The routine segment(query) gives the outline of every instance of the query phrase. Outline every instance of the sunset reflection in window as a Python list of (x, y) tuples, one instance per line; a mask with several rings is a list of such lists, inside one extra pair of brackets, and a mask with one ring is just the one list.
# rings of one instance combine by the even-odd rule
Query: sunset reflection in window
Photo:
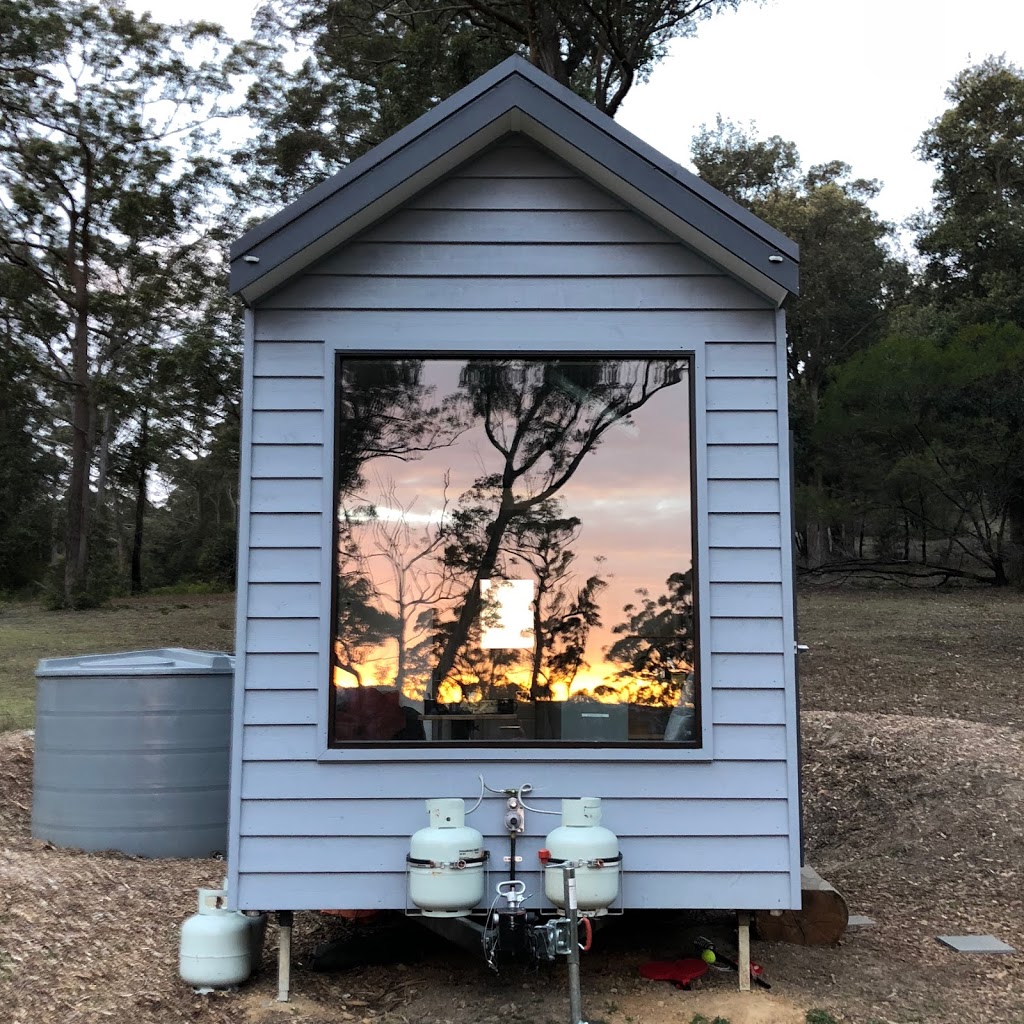
[(694, 744), (697, 737), (691, 518), (690, 368), (683, 358), (508, 359), (341, 357), (337, 369), (331, 733), (334, 742), (422, 742), (611, 744), (650, 741)]

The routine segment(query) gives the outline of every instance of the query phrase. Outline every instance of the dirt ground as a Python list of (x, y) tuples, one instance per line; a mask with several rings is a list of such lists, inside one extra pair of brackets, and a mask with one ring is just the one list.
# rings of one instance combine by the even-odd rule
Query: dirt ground
[[(858, 1024), (1024, 1024), (1024, 955), (958, 956), (935, 942), (937, 934), (990, 932), (1024, 952), (1024, 596), (986, 593), (849, 592), (816, 590), (801, 598), (801, 639), (812, 647), (802, 662), (805, 812), (807, 858), (847, 896), (853, 912), (873, 916), (877, 927), (849, 934), (836, 948), (808, 949), (754, 942), (754, 951), (774, 989), (738, 995), (735, 975), (711, 973), (694, 993), (639, 979), (636, 966), (648, 959), (689, 955), (693, 931), (715, 931), (723, 922), (700, 916), (632, 913), (599, 934), (583, 965), (584, 1017), (594, 1024), (689, 1024), (697, 1014), (741, 1024), (802, 1024), (812, 1008)], [(155, 861), (54, 849), (29, 837), (32, 739), (21, 733), (0, 734), (0, 1021), (18, 1024), (193, 1021), (212, 1024), (339, 1024), (558, 1024), (568, 1018), (563, 966), (532, 973), (509, 969), (496, 977), (470, 955), (434, 944), (423, 960), (409, 939), (407, 963), (320, 975), (303, 966), (318, 945), (353, 926), (312, 914), (296, 915), (294, 1001), (274, 1003), (274, 929), (268, 937), (263, 970), (238, 992), (196, 997), (176, 976), (177, 929), (193, 909), (195, 888), (218, 883), (224, 868), (218, 861)]]

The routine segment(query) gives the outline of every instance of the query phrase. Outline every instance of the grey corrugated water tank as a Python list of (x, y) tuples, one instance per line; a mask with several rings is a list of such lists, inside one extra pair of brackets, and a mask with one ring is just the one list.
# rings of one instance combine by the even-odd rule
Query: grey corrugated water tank
[(234, 659), (226, 654), (177, 648), (42, 660), (38, 666), (32, 821), (32, 835), (59, 845), (92, 851), (110, 849), (151, 857), (203, 857), (226, 850), (231, 697)]

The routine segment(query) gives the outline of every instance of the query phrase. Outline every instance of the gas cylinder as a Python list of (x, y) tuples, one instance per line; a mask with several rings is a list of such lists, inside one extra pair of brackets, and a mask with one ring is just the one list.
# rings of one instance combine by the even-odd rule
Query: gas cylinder
[[(181, 979), (201, 991), (238, 985), (250, 975), (252, 967), (252, 957), (257, 935), (262, 939), (260, 919), (250, 919), (238, 912), (226, 909), (226, 889), (198, 889), (198, 912), (184, 922), (181, 928), (179, 955), (179, 972)], [(265, 917), (261, 925), (265, 928)]]
[(564, 906), (563, 867), (568, 863), (575, 867), (578, 908), (581, 912), (602, 912), (615, 902), (619, 891), (621, 860), (618, 837), (608, 829), (601, 826), (601, 800), (595, 797), (562, 800), (562, 824), (546, 837), (542, 858), (545, 864), (545, 892), (549, 901), (559, 908)]
[(481, 832), (465, 825), (465, 807), (462, 798), (426, 800), (426, 807), (430, 824), (411, 836), (410, 852), (407, 858), (410, 900), (426, 917), (466, 917), (483, 899), (485, 886), (484, 869), (486, 859)]

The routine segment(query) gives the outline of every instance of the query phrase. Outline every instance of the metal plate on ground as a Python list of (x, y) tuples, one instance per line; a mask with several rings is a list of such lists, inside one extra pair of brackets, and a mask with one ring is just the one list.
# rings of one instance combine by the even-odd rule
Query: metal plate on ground
[(876, 926), (876, 921), (868, 916), (851, 914), (848, 919), (847, 928), (852, 930), (869, 928)]
[(1015, 949), (990, 935), (966, 935), (962, 936), (936, 936), (939, 942), (958, 952), (981, 953), (989, 954), (994, 953), (1014, 953)]

